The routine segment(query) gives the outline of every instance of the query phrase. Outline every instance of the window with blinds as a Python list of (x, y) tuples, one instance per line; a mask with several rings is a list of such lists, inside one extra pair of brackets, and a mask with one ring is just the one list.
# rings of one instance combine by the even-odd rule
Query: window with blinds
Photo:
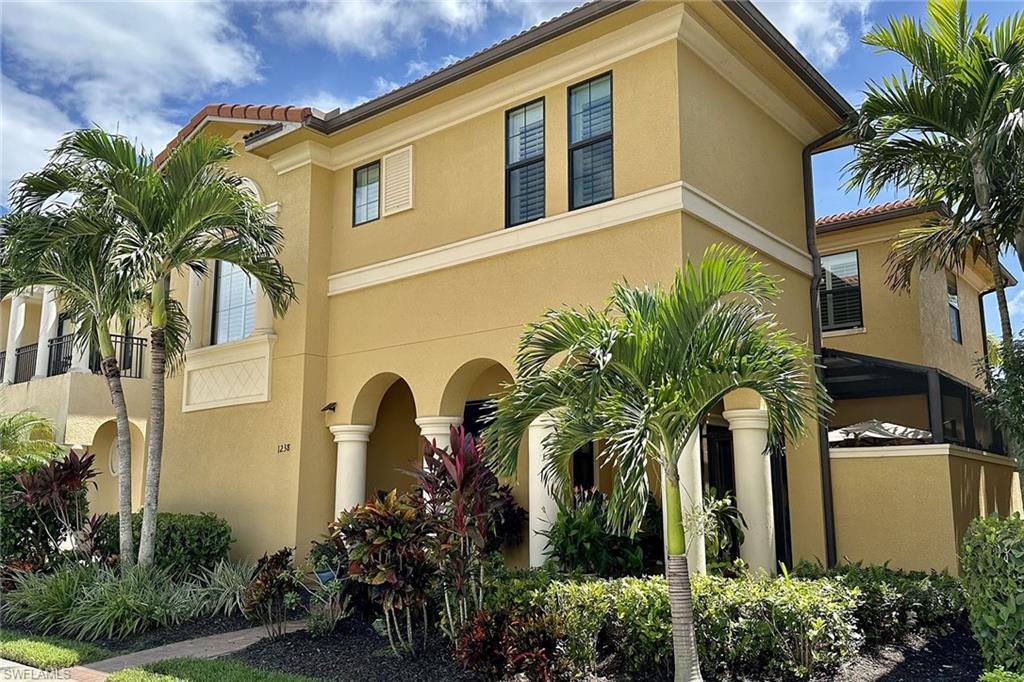
[(946, 276), (948, 310), (951, 338), (956, 342), (962, 344), (962, 336), (961, 319), (959, 305), (957, 278), (953, 273), (947, 271)]
[(545, 164), (544, 99), (539, 99), (506, 112), (506, 226), (510, 227), (541, 218), (545, 216)]
[(570, 209), (575, 209), (613, 199), (612, 93), (611, 74), (605, 74), (569, 88), (569, 165)]
[(822, 331), (831, 331), (863, 327), (858, 255), (856, 251), (825, 256), (821, 257), (822, 273), (822, 282), (820, 294), (820, 303)]
[(217, 261), (215, 266), (212, 344), (221, 344), (246, 338), (253, 332), (255, 317), (255, 292), (249, 276), (237, 266), (228, 262)]
[(380, 162), (376, 161), (354, 170), (353, 221), (353, 226), (359, 225), (376, 220), (379, 216), (380, 196)]

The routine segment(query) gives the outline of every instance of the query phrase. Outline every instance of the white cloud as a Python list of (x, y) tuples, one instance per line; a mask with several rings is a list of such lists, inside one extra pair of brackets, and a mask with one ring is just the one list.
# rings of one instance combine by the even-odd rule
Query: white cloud
[(379, 76), (374, 81), (373, 92), (375, 96), (378, 96), (399, 88), (402, 84)]
[[(5, 4), (2, 28), (5, 78), (4, 125), (4, 177), (8, 177), (7, 158), (40, 160), (40, 151), (53, 146), (59, 133), (74, 127), (94, 124), (129, 135), (157, 152), (179, 131), (179, 121), (194, 112), (174, 110), (175, 102), (213, 94), (225, 87), (238, 87), (258, 80), (259, 55), (233, 23), (226, 5), (215, 3), (169, 2), (123, 3), (38, 3)], [(35, 122), (30, 132), (24, 129), (25, 121)]]
[(71, 120), (50, 101), (21, 89), (11, 80), (5, 76), (0, 81), (0, 146), (2, 150), (0, 180), (4, 205), (11, 184), (25, 173), (39, 168), (48, 160), (47, 148), (52, 148), (63, 133), (75, 127)]
[(1022, 290), (1013, 295), (1008, 299), (1007, 304), (1011, 317), (1016, 318), (1024, 318), (1024, 290)]
[(433, 63), (425, 60), (414, 60), (407, 62), (407, 71), (406, 75), (411, 79), (418, 79), (428, 74), (448, 66), (458, 61), (462, 58), (452, 54), (449, 54)]
[(842, 56), (864, 31), (867, 13), (873, 0), (756, 0), (757, 5), (779, 30), (819, 68), (826, 70), (836, 65)]

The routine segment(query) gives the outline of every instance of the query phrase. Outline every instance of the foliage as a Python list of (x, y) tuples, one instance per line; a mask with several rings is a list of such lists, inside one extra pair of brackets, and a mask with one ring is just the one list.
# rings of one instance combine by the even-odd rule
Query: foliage
[(793, 569), (792, 576), (804, 579), (836, 578), (855, 591), (858, 604), (856, 612), (857, 624), (868, 645), (876, 645), (898, 641), (906, 633), (928, 627), (949, 625), (964, 611), (964, 596), (960, 581), (944, 573), (896, 570), (884, 565), (865, 565), (860, 562), (842, 562), (828, 571), (817, 564), (801, 561)]
[(93, 565), (70, 563), (59, 568), (52, 573), (14, 572), (12, 576), (13, 587), (4, 597), (4, 616), (12, 622), (25, 625), (33, 629), (48, 633), (62, 631), (65, 620), (85, 591), (93, 585), (97, 579), (98, 569)]
[[(14, 479), (21, 490), (13, 504), (23, 504), (35, 514), (38, 523), (32, 527), (46, 532), (46, 537), (33, 538), (37, 547), (45, 547), (44, 556), (51, 563), (60, 553), (62, 543), (75, 538), (84, 527), (88, 508), (87, 489), (99, 472), (93, 466), (95, 456), (88, 453), (81, 455), (70, 449), (63, 458), (50, 460), (30, 470), (15, 474)], [(51, 518), (56, 524), (48, 523)]]
[(714, 573), (727, 571), (733, 564), (734, 560), (733, 554), (743, 542), (745, 536), (746, 522), (736, 505), (733, 497), (727, 494), (719, 494), (715, 488), (710, 488), (704, 496), (703, 513), (703, 522), (708, 570)]
[(63, 448), (53, 442), (53, 426), (51, 421), (46, 418), (28, 411), (21, 411), (13, 413), (0, 414), (0, 464), (7, 462), (21, 463), (26, 462), (44, 463), (63, 455)]
[(979, 678), (978, 682), (1024, 682), (1024, 673), (1016, 673), (1007, 671), (1002, 668), (998, 668), (986, 672)]
[[(168, 568), (175, 576), (186, 576), (207, 569), (213, 569), (218, 563), (227, 560), (230, 546), (233, 541), (230, 525), (217, 515), (207, 512), (194, 514), (159, 512), (157, 524), (156, 566)], [(115, 562), (118, 558), (118, 519), (116, 515), (104, 515), (100, 521), (96, 542), (96, 551), (102, 559)], [(137, 545), (141, 532), (142, 514), (136, 512), (132, 517), (133, 536)]]
[(141, 668), (128, 669), (115, 673), (107, 679), (111, 682), (176, 682), (182, 680), (193, 682), (316, 682), (313, 678), (255, 668), (239, 662), (223, 659), (177, 658), (168, 659), (145, 665)]
[(543, 604), (545, 592), (558, 577), (557, 573), (546, 568), (526, 569), (511, 569), (503, 568), (493, 572), (489, 577), (485, 593), (484, 606), (485, 611), (497, 613), (507, 613), (513, 615), (526, 615), (537, 610)]
[(71, 667), (110, 657), (113, 653), (101, 647), (82, 642), (47, 636), (22, 633), (9, 630), (0, 630), (0, 658), (13, 661), (42, 670), (54, 670)]
[(262, 624), (266, 629), (270, 637), (275, 638), (284, 634), (289, 610), (294, 609), (299, 603), (301, 584), (301, 577), (293, 565), (291, 548), (285, 547), (272, 554), (265, 554), (257, 563), (254, 577), (244, 594), (242, 611), (248, 620)]
[(256, 574), (256, 565), (250, 561), (232, 562), (222, 559), (211, 568), (202, 568), (195, 577), (196, 581), (193, 587), (198, 610), (196, 615), (216, 615), (231, 616), (242, 612), (246, 592)]
[(562, 658), (560, 650), (561, 628), (557, 620), (549, 615), (535, 613), (527, 615), (490, 614), (482, 610), (468, 624), (459, 640), (456, 655), (465, 667), (482, 676), (492, 679), (504, 679), (509, 676), (521, 675), (530, 680), (548, 680), (558, 674)]
[(601, 492), (577, 490), (568, 503), (557, 497), (558, 515), (549, 528), (541, 532), (548, 540), (547, 556), (564, 572), (578, 574), (589, 574), (601, 577), (617, 577), (643, 574), (644, 558), (639, 538), (610, 532), (607, 514), (607, 499)]
[(1002, 518), (994, 515), (974, 520), (966, 531), (963, 542), (961, 575), (966, 595), (969, 618), (973, 633), (981, 648), (986, 667), (1002, 666), (1008, 670), (1024, 672), (1024, 569), (1024, 521), (1019, 514)]
[(523, 539), (523, 533), (528, 515), (527, 511), (515, 500), (512, 486), (508, 484), (501, 484), (491, 494), (487, 541), (484, 551), (489, 554), (500, 551), (502, 547), (513, 547), (519, 545)]
[[(335, 530), (342, 537), (349, 554), (348, 576), (369, 586), (371, 599), (383, 608), (390, 643), (396, 653), (415, 651), (412, 633), (413, 615), (422, 612), (425, 620), (427, 599), (436, 568), (427, 551), (435, 531), (427, 516), (422, 495), (402, 493), (393, 490), (384, 496), (342, 513), (335, 524)], [(405, 621), (404, 633), (399, 619), (402, 614)]]
[[(671, 617), (667, 581), (659, 576), (647, 578), (624, 578), (618, 581), (612, 615), (614, 631), (612, 640), (615, 651), (621, 657), (627, 670), (636, 673), (647, 671), (653, 676), (667, 677), (672, 668), (671, 653), (672, 640)], [(706, 664), (715, 664), (705, 659)]]
[(1011, 444), (1011, 452), (1017, 457), (1018, 465), (1024, 468), (1024, 331), (1016, 339), (999, 347), (1000, 357), (1000, 365), (981, 368), (981, 373), (985, 381), (987, 392), (983, 397), (983, 405), (993, 425), (1007, 436)]
[(319, 541), (313, 541), (307, 559), (314, 571), (332, 571), (336, 574), (347, 572), (348, 562), (348, 555), (344, 544), (340, 537), (332, 534)]
[(192, 617), (197, 607), (193, 591), (183, 588), (173, 580), (170, 571), (164, 568), (137, 565), (116, 569), (103, 567), (98, 570), (95, 581), (84, 590), (74, 604), (61, 629), (63, 633), (80, 639), (121, 638), (155, 628), (178, 624)]
[(554, 582), (546, 591), (544, 601), (544, 611), (556, 619), (561, 629), (564, 642), (564, 655), (575, 676), (589, 677), (595, 673), (599, 654), (599, 638), (608, 625), (610, 612), (615, 596), (615, 585), (604, 581), (578, 582)]

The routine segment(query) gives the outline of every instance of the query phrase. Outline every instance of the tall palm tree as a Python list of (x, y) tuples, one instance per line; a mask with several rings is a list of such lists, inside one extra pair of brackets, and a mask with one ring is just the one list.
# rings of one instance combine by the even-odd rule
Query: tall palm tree
[[(907, 286), (913, 265), (949, 266), (950, 245), (962, 248), (976, 241), (992, 271), (997, 291), (1003, 342), (1013, 339), (1005, 293), (1006, 279), (998, 260), (1001, 248), (1011, 242), (997, 222), (999, 184), (994, 182), (1009, 155), (1014, 155), (1024, 137), (1024, 14), (1015, 13), (990, 30), (986, 14), (974, 20), (969, 16), (966, 0), (929, 0), (925, 22), (907, 16), (890, 19), (888, 25), (875, 28), (862, 39), (880, 52), (898, 55), (908, 63), (911, 70), (868, 84), (858, 124), (864, 133), (856, 145), (857, 157), (847, 166), (850, 187), (858, 187), (873, 198), (886, 186), (904, 187), (923, 204), (944, 199), (952, 211), (948, 219), (929, 228), (948, 227), (956, 233), (953, 237), (935, 236), (920, 232), (897, 243), (897, 256), (891, 261), (895, 274), (889, 281)], [(962, 264), (965, 252), (953, 250), (952, 264)]]
[[(115, 416), (117, 435), (118, 467), (119, 550), (122, 564), (129, 567), (134, 561), (131, 513), (131, 448), (128, 415), (119, 365), (110, 333), (111, 323), (131, 318), (133, 295), (131, 282), (110, 258), (110, 249), (114, 225), (110, 215), (96, 206), (103, 203), (87, 171), (62, 156), (59, 147), (49, 165), (38, 173), (25, 176), (15, 188), (13, 195), (16, 211), (3, 217), (0, 227), (0, 291), (41, 285), (54, 287), (62, 308), (77, 325), (73, 345), (83, 349), (97, 348), (101, 359), (101, 370), (106, 380)], [(58, 181), (77, 197), (69, 204), (56, 203), (43, 210), (43, 203), (35, 200), (34, 190)]]
[[(117, 263), (133, 274), (138, 286), (147, 293), (146, 307), (149, 324), (152, 392), (146, 476), (139, 554), (140, 565), (153, 561), (164, 429), (166, 369), (183, 360), (185, 325), (173, 323), (182, 319), (177, 302), (170, 297), (169, 283), (173, 274), (191, 271), (206, 277), (211, 261), (231, 262), (257, 281), (270, 301), (275, 315), (283, 315), (295, 297), (295, 286), (277, 258), (283, 244), (283, 233), (264, 206), (241, 186), (240, 178), (223, 165), (236, 155), (230, 143), (219, 138), (196, 136), (180, 144), (158, 168), (144, 149), (135, 150), (136, 167), (129, 173), (113, 173), (111, 187), (120, 226), (114, 250)], [(121, 159), (110, 155), (118, 136), (92, 130), (82, 132), (81, 153), (97, 165), (117, 167)]]
[[(687, 440), (726, 394), (743, 387), (760, 393), (767, 407), (770, 445), (777, 446), (803, 432), (806, 422), (828, 407), (828, 396), (815, 377), (811, 350), (794, 340), (779, 326), (769, 308), (780, 293), (780, 280), (765, 273), (763, 265), (742, 250), (718, 245), (709, 247), (698, 267), (688, 262), (666, 289), (616, 284), (604, 309), (580, 308), (548, 312), (543, 321), (530, 325), (519, 343), (515, 383), (494, 404), (493, 421), (483, 434), (488, 450), (503, 474), (515, 472), (521, 438), (534, 418), (549, 412), (554, 419), (554, 431), (545, 442), (544, 480), (555, 491), (566, 490), (572, 453), (586, 443), (603, 439), (602, 466), (611, 465), (615, 473), (609, 504), (610, 530), (635, 534), (642, 520), (649, 493), (648, 463), (661, 465), (667, 510), (668, 577), (671, 606), (676, 680), (701, 680), (696, 652), (678, 467)], [(557, 367), (545, 369), (550, 359), (565, 357)]]

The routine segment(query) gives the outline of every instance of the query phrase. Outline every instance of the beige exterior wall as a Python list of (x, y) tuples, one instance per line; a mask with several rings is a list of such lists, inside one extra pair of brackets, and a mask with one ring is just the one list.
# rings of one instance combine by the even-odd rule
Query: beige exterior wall
[[(701, 5), (686, 17), (677, 3), (641, 3), (329, 137), (303, 129), (242, 153), (230, 166), (259, 185), (265, 202), (279, 204), (278, 221), (287, 235), (282, 261), (299, 286), (299, 301), (274, 326), (269, 401), (185, 412), (182, 377), (170, 378), (161, 508), (174, 511), (213, 511), (228, 518), (238, 538), (236, 554), (255, 555), (286, 544), (304, 550), (332, 518), (336, 454), (328, 424), (375, 424), (368, 448), (368, 490), (406, 481), (392, 469), (419, 461), (414, 417), (460, 416), (465, 401), (491, 395), (510, 375), (522, 327), (552, 307), (602, 304), (615, 281), (666, 282), (687, 258), (698, 259), (709, 244), (726, 241), (757, 250), (785, 284), (778, 310), (782, 322), (802, 341), (811, 337), (800, 156), (803, 145), (836, 125), (751, 37), (726, 20), (724, 9)], [(610, 70), (613, 81), (615, 201), (568, 213), (567, 87)], [(546, 220), (504, 230), (504, 111), (540, 97), (545, 101)], [(414, 151), (415, 204), (412, 209), (352, 228), (352, 169), (411, 143)], [(790, 478), (794, 554), (799, 557), (821, 556), (824, 551), (818, 449), (813, 436), (790, 445)], [(709, 49), (738, 63), (757, 88), (752, 91), (707, 65)], [(787, 126), (763, 108), (759, 89), (790, 98)], [(528, 506), (525, 446), (514, 489), (523, 506)], [(215, 123), (203, 130), (239, 138), (249, 127)], [(697, 21), (705, 32), (700, 46), (679, 39)], [(173, 294), (186, 301), (188, 283), (176, 279)], [(727, 34), (737, 50), (721, 44)]]
[(1012, 460), (948, 445), (916, 446), (833, 450), (832, 462), (838, 557), (873, 564), (889, 562), (892, 567), (913, 570), (946, 570), (958, 575), (960, 545), (967, 526), (974, 518), (991, 513), (1006, 515), (1020, 510), (1020, 500), (1013, 492), (1020, 486)]

